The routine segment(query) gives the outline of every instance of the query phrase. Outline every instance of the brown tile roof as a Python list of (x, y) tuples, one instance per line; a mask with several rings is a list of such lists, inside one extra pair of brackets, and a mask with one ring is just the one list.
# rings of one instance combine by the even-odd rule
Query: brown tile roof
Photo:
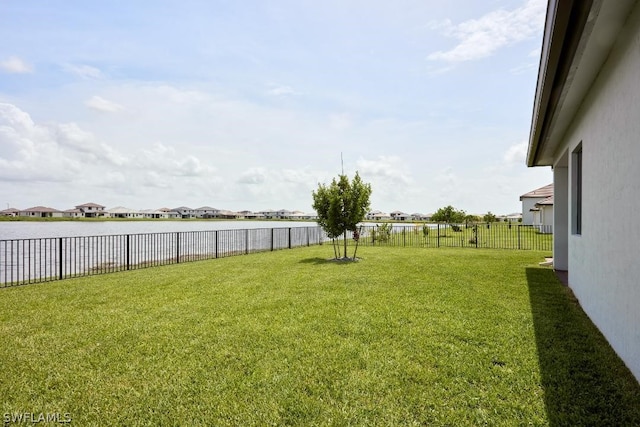
[(53, 208), (41, 206), (35, 206), (37, 207), (32, 207), (24, 210), (21, 212), (46, 212), (50, 213), (55, 212), (61, 212), (58, 210)]
[(535, 204), (536, 206), (541, 205), (551, 205), (551, 207), (554, 203), (554, 199), (553, 195), (552, 195), (540, 201)]
[(520, 196), (520, 201), (524, 198), (545, 198), (553, 195), (553, 183), (537, 189), (524, 194)]
[(95, 203), (87, 203), (80, 205), (76, 206), (76, 208), (90, 207), (99, 208), (104, 208), (106, 207)]

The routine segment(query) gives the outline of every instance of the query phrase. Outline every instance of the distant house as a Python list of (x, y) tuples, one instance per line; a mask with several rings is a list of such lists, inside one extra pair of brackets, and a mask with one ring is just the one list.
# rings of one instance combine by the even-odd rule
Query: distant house
[(291, 219), (293, 212), (285, 209), (281, 209), (276, 212), (276, 218), (279, 219)]
[(14, 217), (18, 216), (20, 211), (18, 209), (14, 208), (7, 208), (9, 209), (1, 210), (0, 212), (0, 216), (9, 216)]
[(640, 379), (640, 263), (638, 259), (639, 226), (635, 217), (640, 210), (640, 83), (640, 0), (582, 1), (549, 0), (527, 155), (527, 166), (552, 167), (554, 185), (553, 238), (553, 266), (556, 271), (566, 271), (567, 283), (583, 309), (639, 381)]
[(64, 216), (63, 212), (53, 208), (41, 206), (37, 206), (30, 208), (26, 209), (19, 212), (18, 216), (23, 217), (41, 218), (62, 217)]
[(390, 213), (391, 219), (397, 221), (404, 221), (411, 220), (411, 215), (408, 214), (401, 211), (394, 211)]
[(217, 214), (216, 218), (225, 219), (237, 219), (239, 215), (235, 212), (228, 210), (219, 210)]
[(513, 223), (521, 223), (523, 218), (522, 213), (513, 213), (505, 215), (500, 215), (496, 216), (497, 220), (499, 221)]
[(411, 219), (415, 221), (430, 221), (431, 219), (431, 215), (419, 213), (412, 213), (411, 215)]
[(180, 218), (184, 219), (195, 218), (195, 213), (194, 209), (184, 206), (180, 206), (182, 207), (175, 208), (171, 210), (177, 212)]
[(207, 206), (203, 206), (195, 209), (193, 209), (193, 215), (197, 218), (218, 218), (221, 211), (221, 210), (211, 207)]
[(126, 218), (130, 219), (139, 218), (143, 218), (144, 216), (140, 211), (120, 206), (109, 209), (105, 211), (105, 216), (113, 218)]
[(270, 209), (266, 210), (260, 211), (258, 213), (262, 215), (264, 219), (274, 219), (278, 218), (278, 211)]
[(158, 209), (147, 209), (145, 210), (141, 210), (140, 212), (144, 218), (155, 219), (165, 219), (169, 218), (169, 212)]
[(70, 209), (63, 211), (63, 217), (76, 218), (82, 218), (84, 217), (84, 213), (79, 209), (75, 208), (76, 209)]
[(285, 209), (275, 210), (269, 209), (267, 210), (259, 211), (257, 214), (264, 219), (300, 219), (300, 211), (290, 211)]
[(378, 210), (375, 210), (368, 212), (365, 217), (366, 218), (364, 219), (377, 221), (382, 220), (389, 220), (392, 218), (389, 214), (382, 212)]
[(105, 206), (100, 205), (95, 203), (87, 203), (80, 205), (74, 207), (78, 210), (83, 214), (83, 216), (88, 218), (104, 216), (105, 212)]
[(531, 191), (520, 196), (520, 200), (522, 203), (522, 225), (534, 225), (534, 217), (532, 209), (535, 208), (536, 203), (540, 202), (548, 197), (553, 195), (553, 183)]
[(181, 217), (179, 213), (175, 211), (168, 208), (161, 208), (157, 210), (164, 213), (164, 217), (170, 219), (177, 219)]
[(244, 211), (237, 212), (239, 220), (240, 219), (263, 219), (264, 215), (260, 213), (254, 212), (247, 210), (242, 210)]
[(543, 233), (552, 233), (553, 227), (553, 195), (540, 201), (535, 204), (531, 211), (533, 215), (533, 226), (539, 231)]
[(290, 218), (296, 220), (313, 220), (317, 219), (317, 215), (314, 211), (314, 213), (307, 213), (299, 211), (293, 211), (291, 214)]

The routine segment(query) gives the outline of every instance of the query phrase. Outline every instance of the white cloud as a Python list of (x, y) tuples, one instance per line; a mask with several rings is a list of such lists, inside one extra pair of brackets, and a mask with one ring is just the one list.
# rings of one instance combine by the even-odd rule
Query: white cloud
[(146, 171), (143, 177), (142, 183), (145, 187), (149, 187), (161, 189), (166, 189), (171, 188), (171, 181), (167, 180), (165, 176), (160, 173), (156, 171)]
[(381, 178), (389, 182), (401, 184), (409, 184), (412, 180), (405, 171), (406, 167), (402, 164), (402, 160), (396, 156), (380, 156), (374, 160), (368, 160), (361, 157), (357, 162), (357, 169), (361, 176), (365, 176), (373, 179), (377, 179)]
[(528, 146), (528, 141), (523, 141), (523, 142), (510, 146), (504, 154), (503, 159), (507, 166), (524, 165), (526, 157)]
[(82, 65), (66, 64), (62, 66), (65, 70), (71, 73), (84, 79), (101, 79), (105, 76), (100, 69), (87, 65)]
[(261, 184), (265, 182), (266, 178), (266, 172), (264, 168), (250, 168), (242, 173), (236, 182), (243, 184)]
[(176, 151), (175, 148), (158, 143), (151, 149), (141, 150), (136, 160), (136, 165), (144, 170), (153, 170), (165, 176), (184, 177), (202, 177), (215, 173), (215, 168), (209, 165), (205, 165), (196, 157), (192, 155), (188, 155), (180, 157)]
[(182, 105), (189, 104), (194, 104), (205, 101), (207, 99), (207, 95), (203, 92), (192, 90), (185, 90), (169, 85), (152, 86), (150, 89), (158, 95), (173, 103)]
[(20, 58), (12, 56), (7, 59), (0, 62), (0, 69), (4, 70), (5, 72), (15, 74), (33, 73), (33, 67)]
[(64, 182), (71, 181), (81, 167), (81, 161), (61, 152), (60, 145), (56, 139), (55, 133), (45, 126), (35, 124), (29, 115), (11, 104), (0, 104), (0, 144), (3, 148), (0, 152), (0, 179), (10, 181), (41, 181)]
[[(406, 162), (398, 156), (378, 156), (376, 159), (370, 159), (360, 158), (356, 163), (356, 168), (364, 182), (371, 184), (372, 188), (372, 208), (377, 209), (388, 209), (392, 210), (401, 209), (407, 209), (406, 205), (406, 201), (412, 198), (411, 194), (414, 192), (412, 176), (408, 173), (408, 168)], [(384, 200), (387, 207), (378, 205), (380, 200)]]
[(272, 83), (273, 84), (269, 84), (269, 88), (267, 91), (267, 95), (278, 96), (288, 96), (299, 95), (299, 93), (289, 86)]
[(93, 134), (82, 129), (75, 123), (66, 123), (51, 126), (52, 131), (55, 132), (56, 141), (63, 147), (74, 151), (79, 154), (84, 154), (83, 159), (89, 158), (93, 161), (102, 162), (114, 165), (125, 165), (129, 160), (112, 147), (107, 144), (99, 142)]
[(122, 111), (124, 108), (123, 106), (111, 101), (109, 101), (99, 96), (94, 96), (86, 101), (85, 105), (90, 108), (100, 112), (113, 113)]
[(540, 32), (544, 24), (546, 2), (542, 0), (528, 0), (523, 6), (511, 11), (497, 10), (489, 13), (478, 19), (469, 20), (456, 25), (447, 20), (439, 26), (445, 35), (458, 39), (459, 43), (453, 48), (447, 51), (438, 51), (429, 55), (427, 59), (451, 62), (458, 62), (476, 60), (490, 56), (497, 50), (503, 47), (511, 45), (534, 36)]

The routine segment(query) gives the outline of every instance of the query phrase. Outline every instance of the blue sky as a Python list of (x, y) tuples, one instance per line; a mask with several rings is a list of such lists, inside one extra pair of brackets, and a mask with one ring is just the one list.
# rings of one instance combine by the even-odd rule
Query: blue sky
[(352, 177), (356, 170), (372, 187), (373, 210), (430, 213), (447, 204), (471, 213), (510, 213), (520, 211), (519, 195), (552, 182), (550, 168), (526, 168), (524, 161), (528, 139), (546, 7), (545, 0), (399, 0), (395, 2), (349, 0), (195, 1), (108, 1), (55, 0), (0, 2), (0, 207), (26, 208), (40, 204), (64, 210), (86, 202), (140, 209), (183, 206), (256, 211), (267, 209), (311, 210), (311, 191), (341, 173), (341, 154), (345, 173)]

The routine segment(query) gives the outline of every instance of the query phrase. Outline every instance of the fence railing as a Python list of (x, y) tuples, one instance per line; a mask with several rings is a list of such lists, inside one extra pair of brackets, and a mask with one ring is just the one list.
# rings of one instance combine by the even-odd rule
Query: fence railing
[[(222, 230), (114, 235), (0, 240), (0, 287), (3, 287), (56, 280), (192, 261), (321, 244), (329, 239), (320, 227), (304, 227)], [(409, 225), (381, 224), (361, 226), (357, 237), (352, 232), (347, 233), (348, 245), (358, 244), (364, 246), (447, 247), (463, 247), (552, 251), (552, 236), (531, 226), (498, 224), (413, 224)]]
[[(358, 244), (366, 246), (398, 246), (421, 247), (460, 247), (506, 249), (552, 251), (552, 236), (550, 226), (544, 229), (528, 225), (501, 223), (459, 224), (436, 224), (430, 223), (401, 225), (388, 223), (384, 224), (362, 226), (358, 234)], [(355, 244), (353, 233), (348, 233), (347, 238), (351, 241), (350, 244)]]
[(65, 279), (66, 278), (99, 274), (206, 259), (220, 258), (230, 256), (319, 244), (326, 240), (326, 235), (320, 227), (292, 227), (284, 228), (222, 230), (93, 236), (0, 240), (0, 287)]

